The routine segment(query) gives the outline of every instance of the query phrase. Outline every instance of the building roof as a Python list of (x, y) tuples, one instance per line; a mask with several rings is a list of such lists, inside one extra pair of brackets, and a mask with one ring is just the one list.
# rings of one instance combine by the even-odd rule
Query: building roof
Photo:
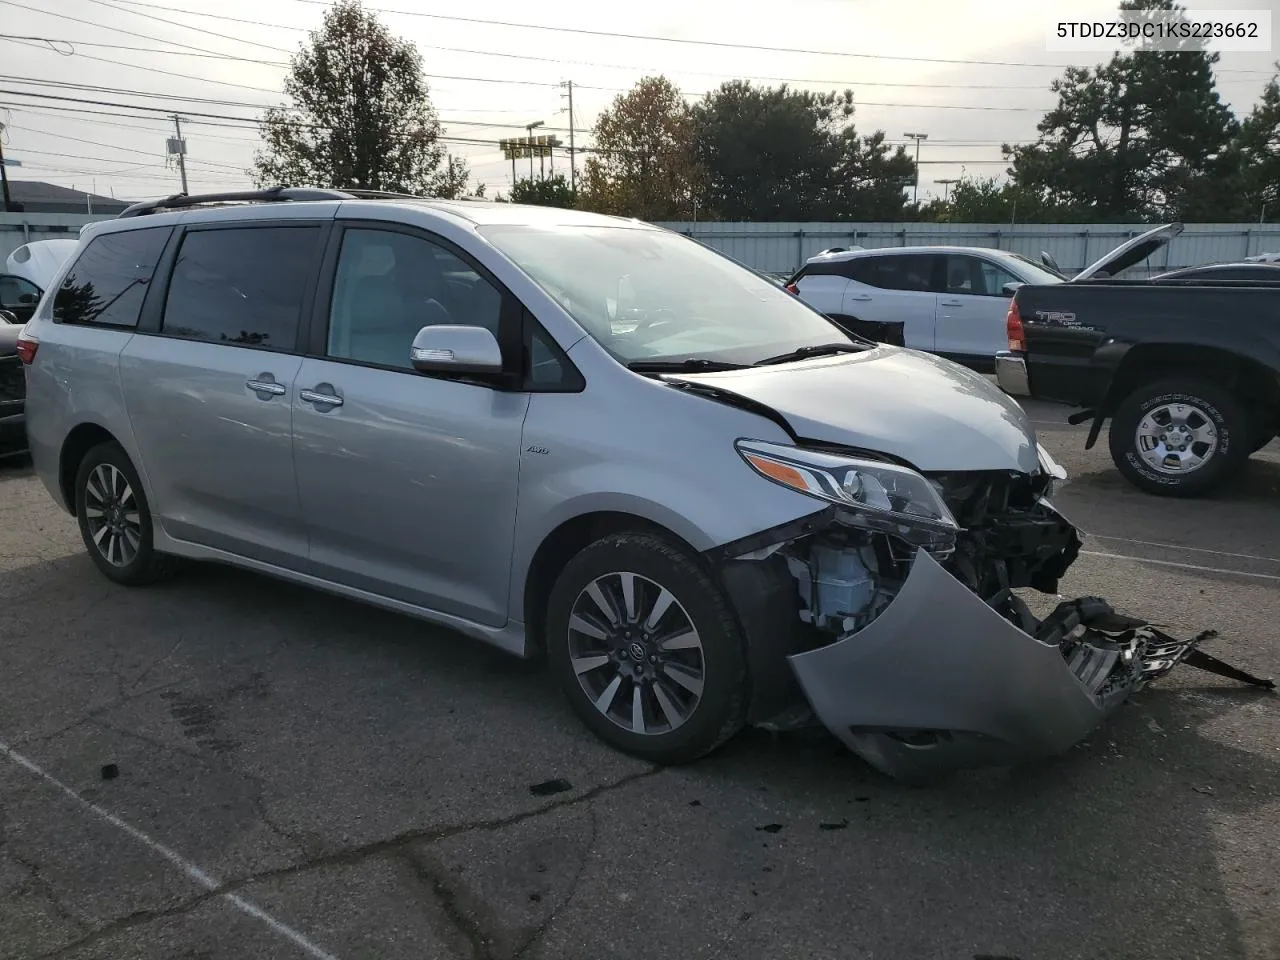
[(93, 212), (117, 212), (124, 209), (129, 203), (110, 197), (39, 181), (8, 180), (12, 200), (23, 205), (28, 212), (90, 212), (90, 206)]

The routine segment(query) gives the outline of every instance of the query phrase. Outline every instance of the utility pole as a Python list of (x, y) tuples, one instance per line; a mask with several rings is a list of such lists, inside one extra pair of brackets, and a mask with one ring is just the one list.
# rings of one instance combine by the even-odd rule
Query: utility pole
[(175, 114), (171, 116), (175, 125), (175, 137), (168, 140), (168, 155), (176, 155), (181, 179), (181, 191), (184, 195), (189, 193), (185, 162), (186, 144), (182, 137), (179, 115)]
[(562, 83), (567, 89), (569, 120), (569, 137), (570, 179), (571, 191), (576, 194), (576, 165), (575, 142), (575, 129), (573, 95), (573, 80)]
[(915, 141), (916, 148), (915, 155), (915, 182), (913, 194), (913, 205), (918, 206), (919, 166), (920, 143), (928, 138), (927, 133), (904, 133), (904, 136)]
[(2, 186), (3, 202), (3, 212), (7, 213), (13, 211), (13, 206), (3, 152), (3, 134), (5, 127), (4, 123), (0, 123), (0, 186)]

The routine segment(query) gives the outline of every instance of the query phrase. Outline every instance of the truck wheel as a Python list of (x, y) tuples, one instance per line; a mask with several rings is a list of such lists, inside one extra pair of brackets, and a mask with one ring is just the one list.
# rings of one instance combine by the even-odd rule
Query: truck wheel
[(1232, 393), (1210, 382), (1191, 379), (1170, 379), (1143, 384), (1126, 397), (1115, 412), (1109, 432), (1109, 445), (1114, 463), (1127, 480), (1146, 492), (1169, 497), (1194, 497), (1205, 493), (1232, 475), (1249, 456), (1255, 435), (1245, 408)]

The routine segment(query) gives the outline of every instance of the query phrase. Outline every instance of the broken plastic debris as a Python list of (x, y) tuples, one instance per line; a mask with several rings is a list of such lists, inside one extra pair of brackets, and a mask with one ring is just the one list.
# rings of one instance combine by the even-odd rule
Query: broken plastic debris
[(755, 828), (757, 832), (764, 832), (772, 834), (777, 833), (783, 829), (783, 825), (778, 823), (772, 823), (761, 826)]
[(104, 780), (111, 780), (117, 778), (119, 774), (119, 769), (117, 764), (113, 763), (109, 763), (101, 766), (101, 778)]

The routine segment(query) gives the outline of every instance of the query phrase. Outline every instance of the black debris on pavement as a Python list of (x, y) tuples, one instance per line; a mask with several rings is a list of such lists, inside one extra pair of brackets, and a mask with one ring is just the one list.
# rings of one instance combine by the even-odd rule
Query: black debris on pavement
[(783, 829), (783, 825), (778, 823), (772, 823), (761, 826), (755, 828), (757, 832), (764, 832), (772, 834), (776, 834)]
[(689, 806), (694, 807), (701, 806), (701, 801), (696, 799), (689, 802)]
[(561, 778), (551, 780), (531, 785), (529, 788), (531, 794), (535, 796), (547, 796), (571, 790), (572, 786), (570, 782)]
[(843, 830), (850, 824), (847, 818), (843, 818), (837, 822), (823, 822), (819, 823), (819, 829), (824, 831)]
[(119, 774), (119, 769), (117, 764), (113, 763), (108, 763), (101, 766), (101, 778), (104, 780), (111, 780), (117, 778)]

